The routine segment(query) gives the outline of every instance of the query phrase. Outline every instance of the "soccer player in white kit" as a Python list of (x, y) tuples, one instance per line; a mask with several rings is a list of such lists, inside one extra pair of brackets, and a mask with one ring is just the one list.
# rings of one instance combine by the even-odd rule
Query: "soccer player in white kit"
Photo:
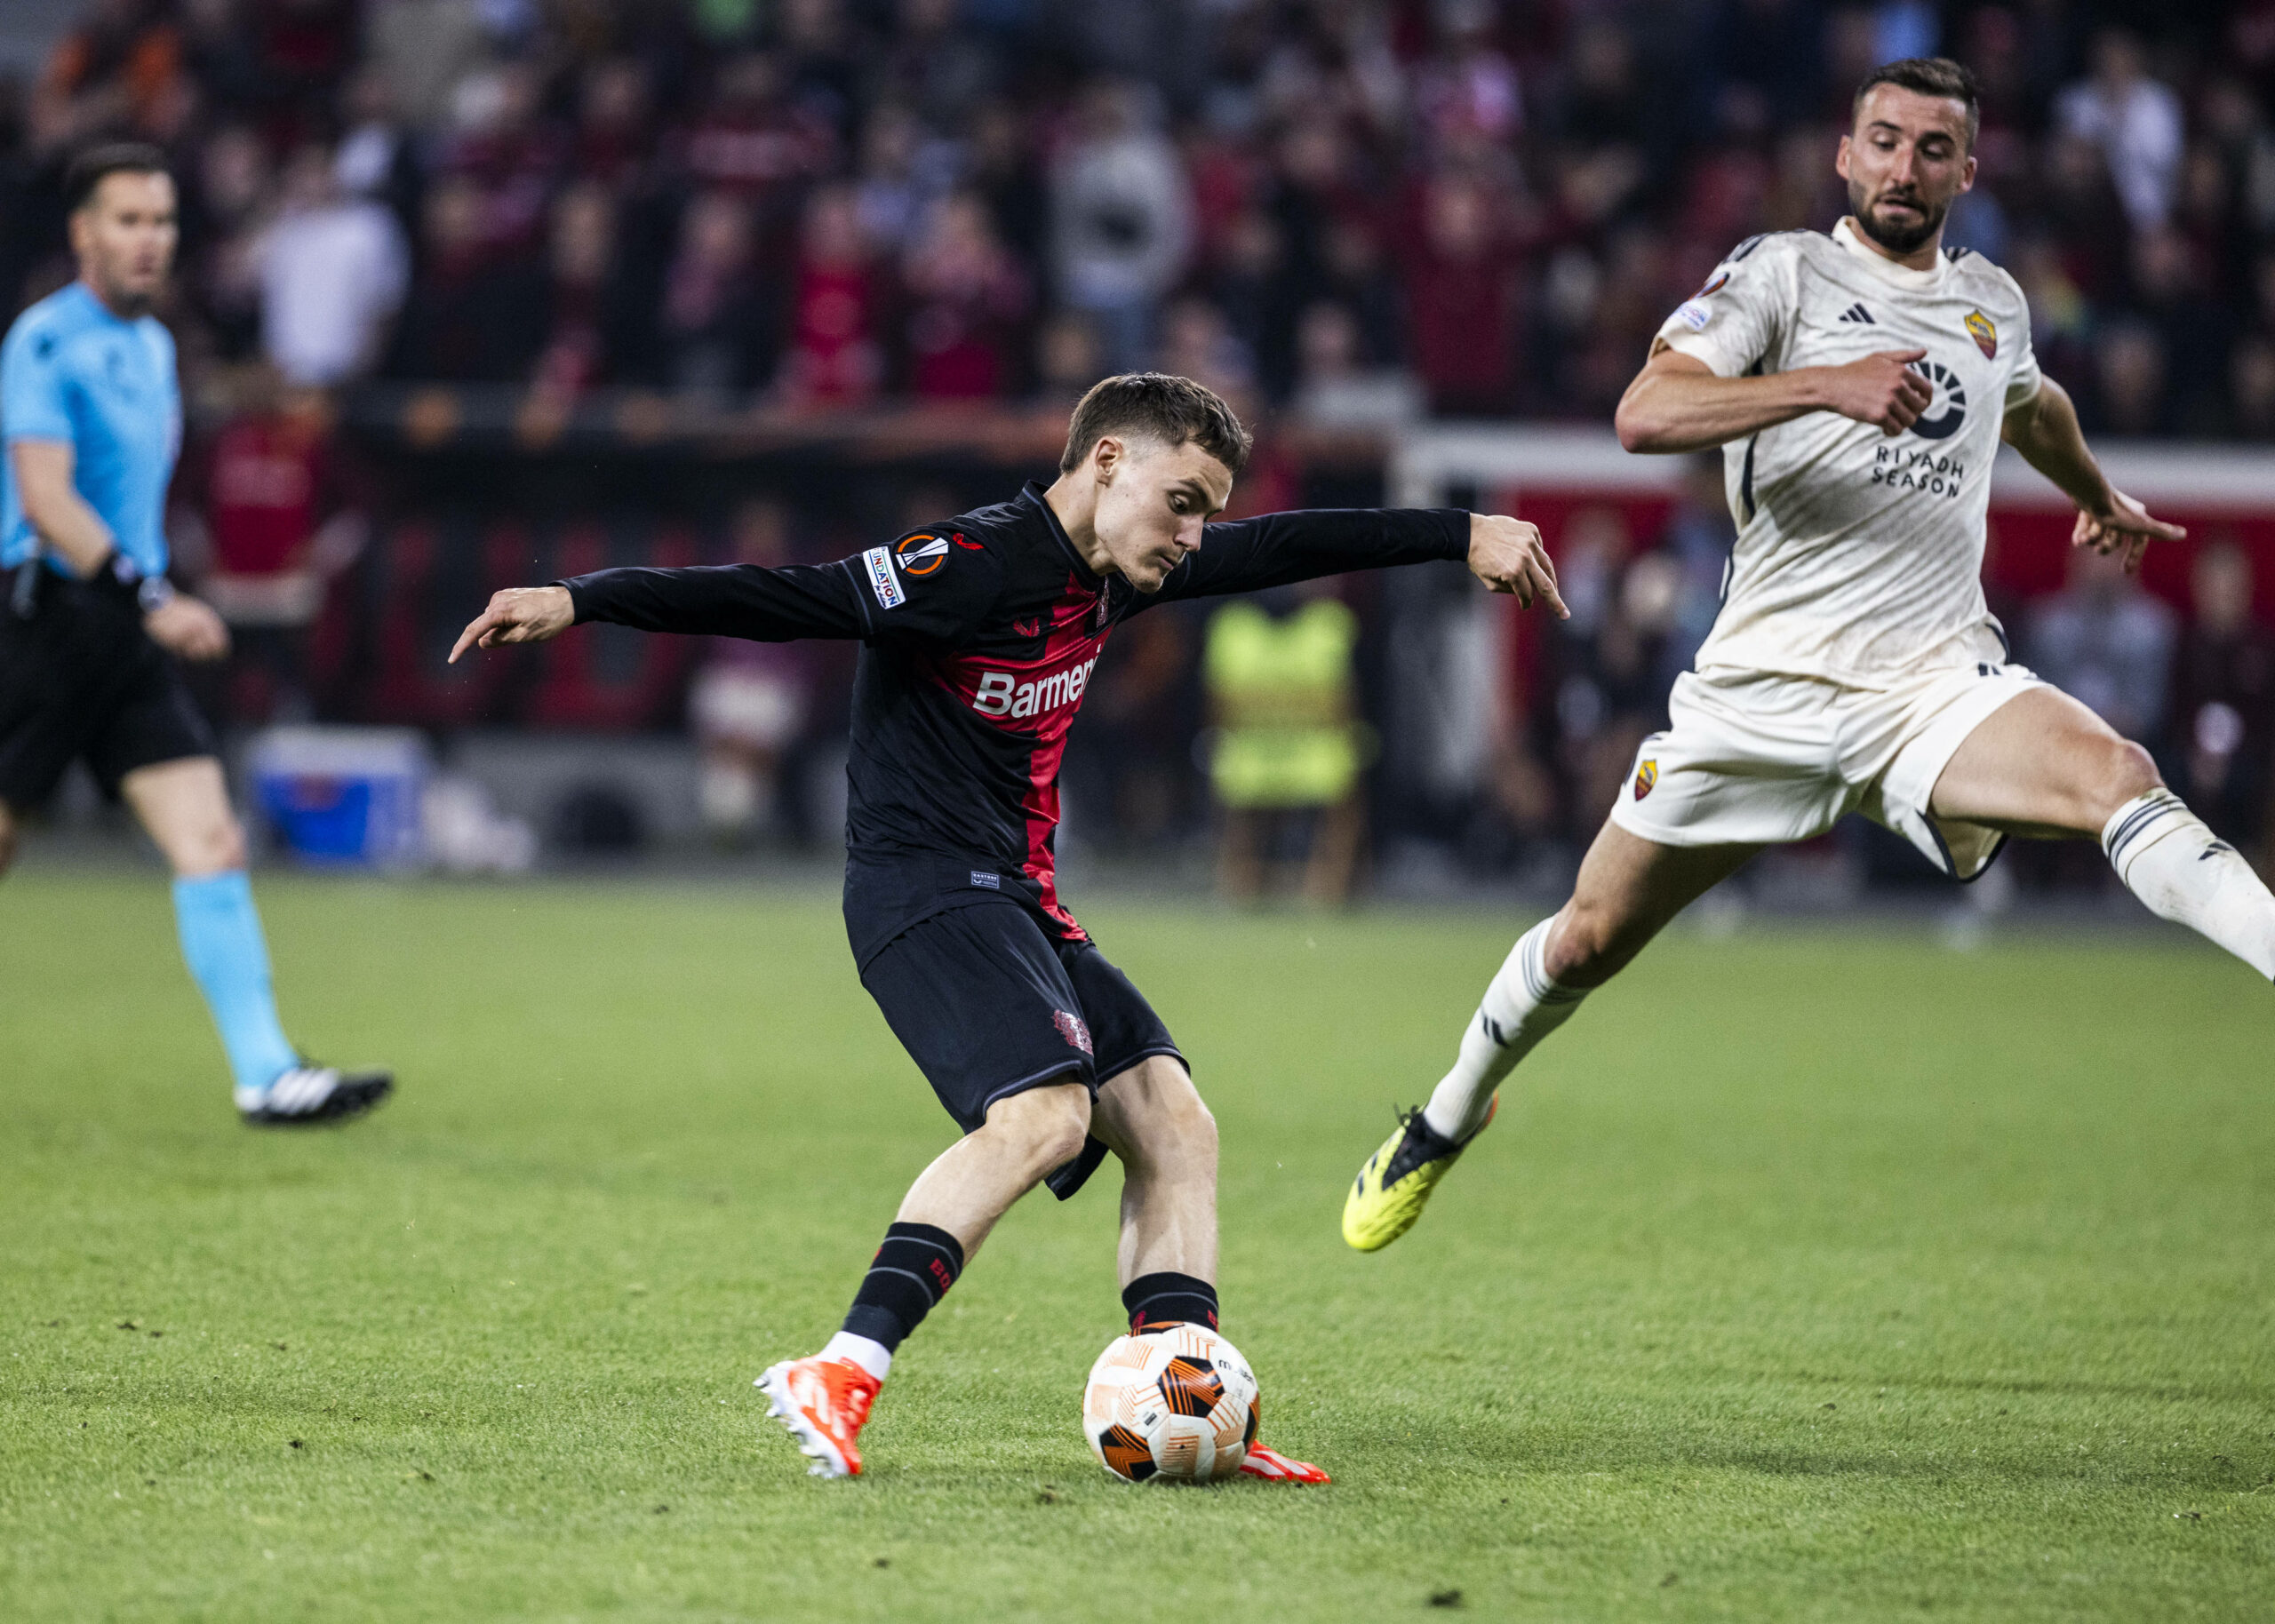
[(1403, 1235), (1460, 1150), (1490, 1119), (1503, 1077), (1685, 906), (1767, 846), (1817, 837), (1855, 810), (1904, 835), (1956, 880), (1979, 876), (2007, 837), (2099, 838), (2122, 881), (2156, 913), (2189, 926), (2275, 979), (2275, 900), (2248, 864), (2164, 786), (2146, 750), (2121, 738), (2088, 708), (2016, 665), (1980, 587), (1992, 459), (2001, 438), (2077, 504), (2073, 545), (2122, 554), (2129, 570), (2151, 542), (2183, 535), (2110, 486), (2084, 442), (2070, 397), (2033, 361), (2024, 296), (2005, 270), (1940, 241), (1951, 202), (1973, 184), (1978, 109), (1972, 76), (1946, 59), (1913, 59), (1879, 68), (1861, 86), (1836, 160), (1854, 211), (1830, 233), (1780, 232), (1742, 243), (1664, 326), (1615, 418), (1629, 451), (1682, 452), (1721, 445), (1737, 538), (1715, 628), (1670, 696), (1671, 729), (1648, 738), (1562, 910), (1521, 938), (1488, 989), (1451, 1071), (1365, 1164), (1345, 1203), (1345, 1241), (1370, 1252)]

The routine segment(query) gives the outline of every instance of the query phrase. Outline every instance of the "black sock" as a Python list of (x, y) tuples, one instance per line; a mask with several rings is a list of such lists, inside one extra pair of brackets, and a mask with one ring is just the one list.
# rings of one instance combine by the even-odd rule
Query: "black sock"
[(1122, 1291), (1122, 1304), (1129, 1316), (1132, 1333), (1185, 1323), (1198, 1323), (1213, 1330), (1218, 1328), (1218, 1302), (1215, 1287), (1210, 1283), (1176, 1272), (1159, 1272), (1138, 1278)]
[(945, 1230), (926, 1224), (895, 1222), (890, 1228), (842, 1325), (845, 1332), (870, 1339), (894, 1351), (947, 1292), (961, 1273), (965, 1259), (959, 1241)]

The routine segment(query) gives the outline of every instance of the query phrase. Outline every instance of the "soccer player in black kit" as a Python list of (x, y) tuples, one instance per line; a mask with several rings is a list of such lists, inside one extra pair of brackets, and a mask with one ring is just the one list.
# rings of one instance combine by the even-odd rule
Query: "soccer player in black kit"
[[(1249, 591), (1343, 571), (1436, 560), (1464, 560), (1488, 587), (1563, 609), (1547, 555), (1532, 525), (1454, 510), (1296, 512), (1211, 526), (1248, 455), (1250, 439), (1225, 402), (1189, 379), (1147, 373), (1105, 379), (1074, 410), (1058, 480), (826, 566), (619, 569), (496, 595), (452, 649), (540, 641), (595, 619), (653, 631), (779, 641), (821, 636), (862, 641), (852, 718), (844, 913), (861, 980), (965, 1135), (926, 1168), (905, 1198), (837, 1334), (818, 1355), (775, 1365), (758, 1381), (819, 1477), (858, 1475), (858, 1437), (898, 1345), (952, 1286), (1002, 1214), (1040, 1182), (1069, 1198), (1110, 1150), (1124, 1166), (1118, 1277), (1132, 1330), (1217, 1320), (1216, 1126), (1167, 1028), (1130, 980), (1101, 953), (1057, 896), (1053, 854), (1064, 740), (1107, 637), (1124, 618), (1169, 601)], [(1325, 1482), (1320, 1470), (1256, 1445), (1241, 1470), (1266, 1479)]]

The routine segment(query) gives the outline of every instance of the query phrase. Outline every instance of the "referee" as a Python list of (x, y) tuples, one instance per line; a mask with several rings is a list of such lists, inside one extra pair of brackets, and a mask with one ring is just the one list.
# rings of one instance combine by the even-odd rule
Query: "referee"
[(176, 660), (215, 660), (228, 651), (228, 631), (212, 609), (169, 585), (162, 512), (182, 431), (172, 338), (149, 311), (166, 282), (178, 236), (175, 186), (156, 147), (120, 143), (86, 150), (67, 170), (64, 190), (77, 280), (23, 312), (0, 346), (0, 564), (7, 591), (0, 609), (0, 872), (12, 860), (20, 815), (45, 800), (73, 758), (84, 758), (106, 795), (124, 800), (171, 865), (180, 948), (217, 1025), (235, 1078), (235, 1102), (246, 1122), (278, 1126), (333, 1121), (367, 1111), (392, 1090), (387, 1072), (348, 1073), (306, 1061), (284, 1037), (275, 1012), (266, 944), (248, 881), (244, 835), (229, 808), (212, 731), (188, 694)]

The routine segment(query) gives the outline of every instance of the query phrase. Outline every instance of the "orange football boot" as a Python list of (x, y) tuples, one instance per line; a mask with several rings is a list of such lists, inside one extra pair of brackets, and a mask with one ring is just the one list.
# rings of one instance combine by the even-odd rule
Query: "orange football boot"
[(1240, 1469), (1240, 1474), (1267, 1481), (1297, 1484), (1324, 1485), (1331, 1482), (1329, 1475), (1317, 1466), (1288, 1458), (1259, 1444), (1251, 1444)]
[(856, 1442), (881, 1389), (881, 1381), (851, 1360), (814, 1357), (776, 1364), (755, 1381), (770, 1399), (770, 1415), (778, 1419), (794, 1439), (802, 1453), (812, 1459), (810, 1475), (827, 1478), (860, 1475), (863, 1464)]

